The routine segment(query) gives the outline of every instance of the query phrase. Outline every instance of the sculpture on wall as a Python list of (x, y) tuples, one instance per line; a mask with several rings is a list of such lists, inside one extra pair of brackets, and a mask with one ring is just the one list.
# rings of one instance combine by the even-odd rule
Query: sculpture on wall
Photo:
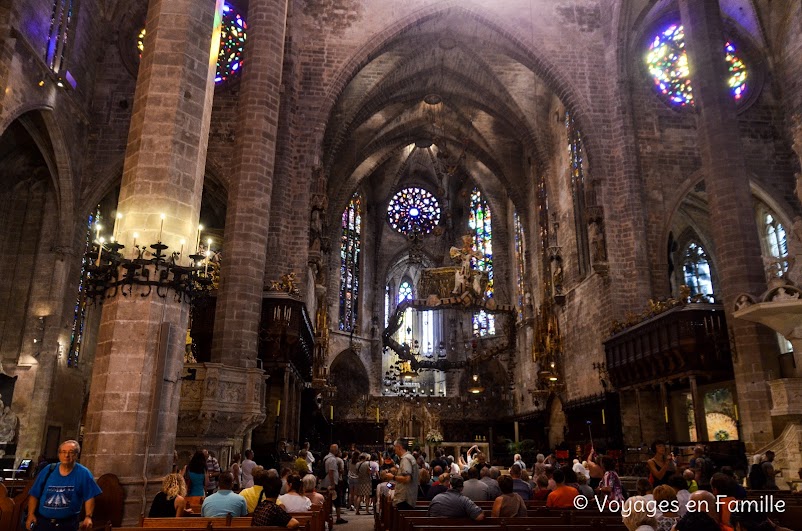
[(328, 198), (324, 195), (315, 195), (312, 199), (312, 203), (310, 215), (309, 238), (309, 250), (314, 253), (326, 252), (323, 248), (323, 240), (325, 225), (326, 212), (328, 204)]
[(802, 217), (797, 216), (794, 220), (790, 236), (787, 240), (788, 246), (788, 271), (787, 275), (789, 279), (797, 285), (802, 285)]
[(451, 247), (449, 255), (459, 265), (455, 271), (455, 284), (452, 294), (457, 295), (463, 295), (467, 292), (471, 292), (476, 297), (481, 299), (483, 291), (481, 285), (481, 272), (470, 267), (472, 259), (483, 259), (482, 254), (472, 249), (473, 239), (471, 235), (463, 235), (462, 240), (463, 244), (461, 248)]
[(12, 444), (16, 442), (19, 428), (19, 417), (11, 410), (10, 406), (5, 406), (1, 398), (0, 401), (0, 444)]

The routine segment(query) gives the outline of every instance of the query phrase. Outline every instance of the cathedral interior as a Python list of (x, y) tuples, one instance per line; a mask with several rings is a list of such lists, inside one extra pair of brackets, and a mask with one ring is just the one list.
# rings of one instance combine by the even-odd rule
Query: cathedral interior
[(334, 441), (379, 447), (397, 437), (459, 449), (477, 443), (501, 463), (512, 450), (587, 450), (588, 444), (637, 459), (653, 439), (666, 439), (681, 452), (700, 442), (730, 457), (773, 451), (786, 480), (802, 466), (802, 262), (802, 81), (802, 3), (788, 0), (241, 0), (0, 0), (0, 373), (0, 441), (8, 467), (26, 458), (55, 457), (60, 440), (79, 439), (84, 463), (97, 475), (113, 471), (134, 500), (172, 467), (174, 450), (184, 462), (196, 447), (214, 448), (222, 462), (248, 447), (263, 459), (309, 442), (318, 450)]

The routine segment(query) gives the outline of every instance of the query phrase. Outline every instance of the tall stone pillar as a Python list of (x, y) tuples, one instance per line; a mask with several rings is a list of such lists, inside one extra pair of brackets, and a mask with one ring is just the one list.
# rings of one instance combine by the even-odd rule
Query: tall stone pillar
[(719, 291), (722, 295), (733, 340), (733, 362), (745, 444), (749, 450), (761, 447), (774, 439), (771, 417), (766, 413), (772, 401), (767, 383), (772, 374), (779, 377), (776, 337), (764, 326), (735, 319), (732, 315), (735, 301), (740, 293), (762, 293), (766, 288), (758, 231), (753, 210), (753, 203), (734, 103), (726, 82), (728, 76), (724, 58), (724, 41), (719, 0), (679, 0), (680, 12), (685, 31), (688, 60), (698, 118), (697, 123), (698, 139), (708, 198), (714, 220), (711, 224), (716, 260), (720, 281)]
[(697, 384), (696, 377), (692, 375), (689, 377), (689, 381), (693, 404), (693, 414), (697, 437), (696, 435), (696, 441), (705, 441), (709, 440), (706, 421), (706, 416), (704, 404), (704, 396), (699, 392)]
[[(159, 240), (176, 252), (185, 239), (184, 256), (194, 244), (198, 222), (213, 95), (222, 0), (150, 0), (146, 24), (147, 36), (137, 81), (118, 209), (123, 216), (116, 228), (118, 240), (128, 247), (123, 251), (132, 256), (133, 232), (138, 232), (138, 244), (150, 245)], [(154, 480), (171, 470), (175, 439), (185, 339), (189, 312), (188, 304), (176, 301), (172, 292), (162, 299), (154, 290), (148, 297), (119, 295), (103, 302), (87, 417), (83, 461), (96, 476), (107, 472), (117, 474), (127, 492), (125, 518), (128, 523), (140, 513), (151, 496), (148, 491), (159, 487)]]
[(258, 336), (261, 314), (270, 209), (278, 126), (280, 92), (287, 10), (287, 0), (251, 0), (248, 9), (248, 30), (245, 53), (246, 65), (242, 72), (242, 86), (239, 99), (240, 123), (228, 198), (221, 280), (216, 306), (215, 325), (212, 349), (212, 361), (232, 366), (254, 367), (257, 354)]

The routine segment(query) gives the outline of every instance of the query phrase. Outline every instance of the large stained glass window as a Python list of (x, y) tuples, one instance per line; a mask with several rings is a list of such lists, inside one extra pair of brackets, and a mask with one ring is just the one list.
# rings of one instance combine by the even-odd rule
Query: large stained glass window
[(220, 42), (215, 83), (221, 83), (240, 71), (243, 63), (243, 53), (246, 37), (247, 24), (241, 15), (226, 1), (223, 6), (223, 13)]
[(570, 161), (570, 175), (573, 200), (578, 263), (580, 276), (584, 277), (588, 274), (590, 266), (590, 254), (588, 240), (588, 229), (585, 212), (585, 194), (584, 153), (581, 135), (570, 114), (566, 111), (566, 124)]
[(354, 331), (358, 321), (358, 306), (361, 238), (362, 198), (357, 192), (352, 197), (342, 215), (341, 262), (340, 310), (339, 315), (339, 329), (345, 331)]
[(683, 269), (684, 281), (691, 291), (691, 295), (701, 294), (708, 295), (713, 295), (713, 288), (710, 262), (707, 254), (704, 248), (698, 242), (691, 242), (686, 246), (683, 256)]
[[(490, 209), (481, 192), (478, 188), (474, 188), (471, 194), (470, 201), (469, 226), (473, 233), (474, 240), (473, 245), (473, 250), (481, 254), (482, 258), (472, 259), (474, 269), (488, 272), (488, 282), (485, 297), (493, 297), (493, 261), (492, 238), (492, 218)], [(489, 334), (495, 334), (495, 327), (494, 316), (481, 311), (473, 316), (473, 328), (474, 334), (482, 336)]]
[(526, 274), (525, 257), (525, 244), (523, 227), (516, 210), (513, 214), (513, 220), (515, 244), (516, 281), (518, 304), (517, 302), (519, 320), (523, 318), (523, 314), (526, 290), (525, 283)]
[(86, 320), (87, 302), (85, 288), (86, 275), (88, 274), (87, 267), (90, 263), (86, 258), (92, 244), (93, 234), (98, 234), (101, 221), (100, 208), (98, 207), (95, 212), (89, 215), (87, 222), (87, 228), (85, 236), (85, 245), (81, 267), (81, 273), (78, 288), (78, 295), (75, 303), (70, 340), (70, 347), (67, 359), (67, 365), (74, 368), (78, 366), (80, 359), (81, 352), (85, 330)]
[(65, 58), (70, 36), (70, 26), (75, 14), (74, 9), (75, 0), (54, 0), (47, 43), (44, 56), (45, 61), (48, 66), (53, 72), (57, 73), (64, 69)]
[[(687, 57), (685, 49), (684, 30), (683, 26), (675, 23), (668, 26), (653, 38), (645, 60), (656, 89), (670, 104), (680, 107), (693, 104), (693, 95)], [(736, 55), (736, 46), (729, 40), (724, 47), (725, 61), (729, 72), (727, 82), (733, 98), (737, 101), (742, 100), (748, 88), (747, 80), (748, 76), (748, 70), (743, 60)]]
[(440, 205), (436, 198), (428, 191), (417, 187), (409, 187), (401, 190), (394, 195), (388, 206), (388, 221), (395, 230), (403, 234), (408, 235), (417, 232), (428, 234), (438, 225), (441, 214)]
[[(223, 9), (220, 43), (215, 80), (215, 84), (221, 84), (239, 72), (243, 65), (243, 52), (246, 39), (247, 23), (239, 12), (230, 4), (230, 3), (224, 2)], [(143, 27), (137, 37), (137, 46), (141, 58), (145, 43), (146, 31)]]

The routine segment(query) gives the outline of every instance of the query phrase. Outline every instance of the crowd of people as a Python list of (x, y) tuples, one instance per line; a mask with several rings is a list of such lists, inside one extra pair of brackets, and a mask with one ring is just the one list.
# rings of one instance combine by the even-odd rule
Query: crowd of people
[[(204, 517), (253, 515), (253, 525), (277, 525), (293, 529), (300, 524), (290, 514), (324, 506), (325, 494), (331, 494), (337, 524), (345, 524), (344, 511), (370, 514), (381, 509), (380, 499), (386, 496), (397, 509), (414, 509), (419, 500), (428, 500), (428, 515), (483, 520), (486, 515), (476, 502), (493, 502), (490, 517), (526, 517), (528, 500), (544, 500), (547, 508), (618, 507), (629, 531), (707, 530), (728, 531), (759, 531), (780, 528), (767, 519), (766, 514), (732, 512), (727, 509), (729, 500), (745, 500), (748, 494), (729, 466), (717, 469), (702, 447), (697, 447), (687, 466), (680, 467), (665, 443), (657, 440), (651, 447), (653, 456), (646, 463), (650, 476), (638, 479), (634, 492), (627, 492), (616, 470), (617, 460), (592, 450), (585, 461), (561, 462), (552, 455), (539, 454), (530, 469), (517, 453), (506, 471), (490, 464), (486, 456), (474, 446), (464, 455), (451, 456), (438, 449), (430, 461), (425, 452), (410, 451), (400, 439), (381, 454), (360, 451), (353, 446), (344, 452), (334, 443), (318, 462), (307, 446), (299, 451), (291, 465), (276, 471), (256, 464), (252, 450), (234, 456), (232, 463), (223, 470), (213, 452), (198, 449), (185, 467), (166, 476), (150, 507), (148, 517), (180, 517), (192, 514), (196, 507)], [(88, 469), (77, 463), (80, 447), (76, 441), (66, 441), (59, 447), (59, 463), (42, 467), (30, 491), (26, 528), (47, 531), (67, 531), (93, 527), (94, 498), (101, 492)], [(776, 489), (773, 453), (769, 452), (749, 470), (750, 489)], [(688, 510), (699, 506), (708, 510)], [(86, 517), (78, 519), (82, 509)]]
[[(585, 460), (574, 459), (572, 463), (560, 463), (554, 455), (538, 454), (530, 469), (517, 453), (509, 469), (503, 470), (489, 463), (486, 456), (475, 446), (455, 458), (438, 449), (430, 461), (425, 452), (409, 451), (400, 439), (382, 454), (359, 451), (353, 444), (347, 452), (334, 443), (318, 464), (308, 446), (299, 451), (290, 468), (264, 470), (253, 461), (253, 453), (248, 449), (242, 462), (236, 455), (231, 466), (222, 473), (213, 453), (199, 450), (182, 473), (173, 474), (164, 479), (164, 488), (152, 505), (151, 516), (180, 516), (189, 505), (184, 496), (204, 496), (201, 512), (205, 516), (214, 516), (254, 514), (254, 525), (293, 525), (288, 512), (309, 510), (312, 505), (322, 504), (325, 498), (318, 490), (331, 492), (337, 525), (348, 523), (343, 514), (348, 511), (370, 514), (380, 509), (380, 497), (388, 497), (397, 509), (413, 509), (419, 500), (429, 500), (428, 511), (429, 516), (464, 517), (479, 521), (486, 517), (476, 502), (493, 501), (490, 517), (527, 517), (527, 500), (545, 500), (547, 508), (579, 508), (577, 497), (586, 498), (585, 506), (611, 507), (616, 502), (629, 531), (676, 531), (712, 529), (719, 531), (752, 531), (781, 529), (763, 515), (751, 513), (747, 516), (717, 509), (716, 499), (720, 496), (726, 500), (746, 499), (747, 491), (737, 480), (731, 467), (722, 467), (718, 472), (703, 447), (697, 447), (687, 467), (681, 468), (664, 442), (656, 441), (651, 448), (652, 456), (646, 463), (649, 475), (637, 481), (635, 492), (627, 492), (618, 474), (616, 458), (591, 451)], [(755, 489), (776, 489), (773, 452), (768, 452), (753, 468), (749, 478)], [(693, 504), (709, 511), (688, 511)]]

